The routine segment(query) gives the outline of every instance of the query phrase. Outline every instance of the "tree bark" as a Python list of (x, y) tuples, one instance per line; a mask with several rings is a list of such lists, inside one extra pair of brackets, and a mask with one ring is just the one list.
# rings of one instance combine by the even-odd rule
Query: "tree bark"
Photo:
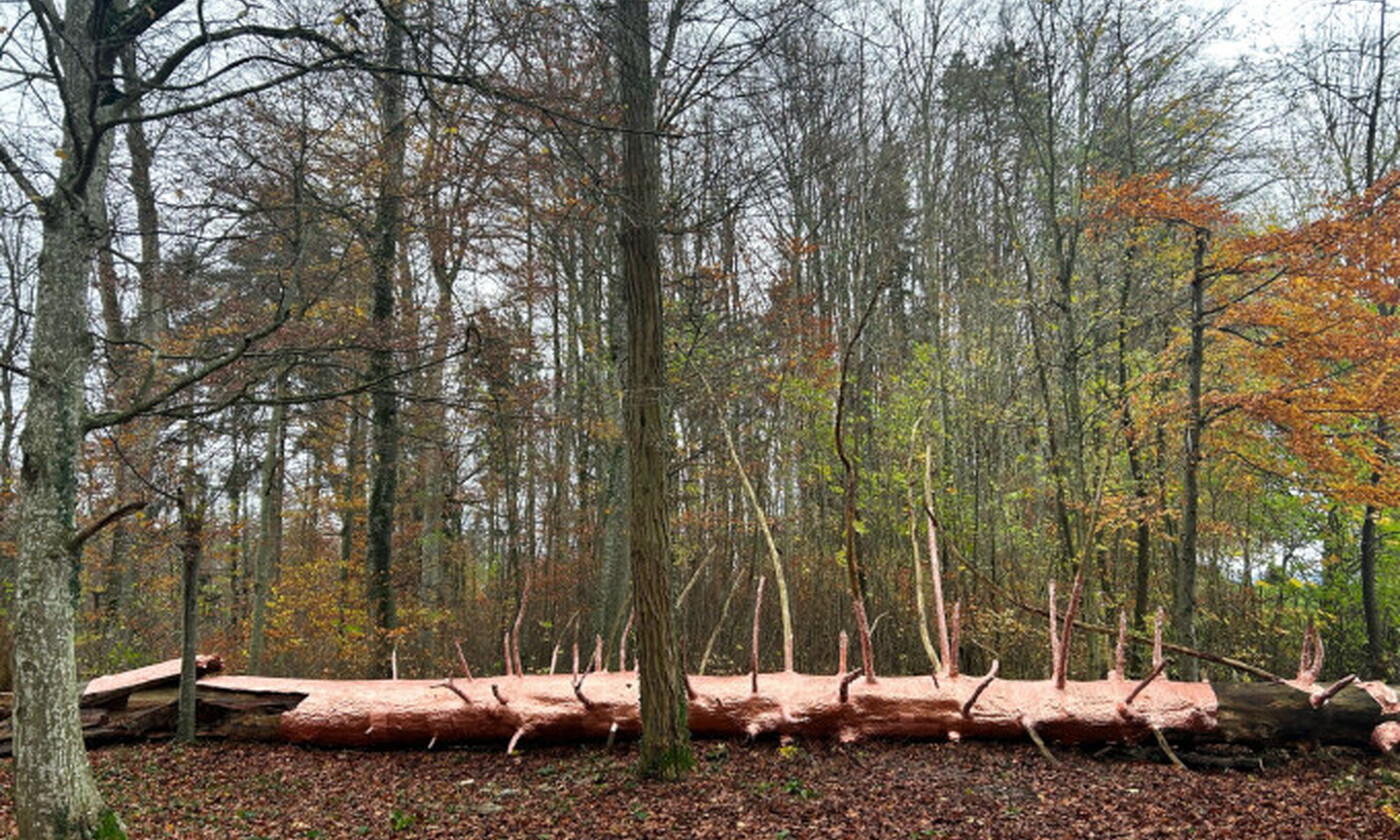
[(660, 398), (664, 387), (662, 308), (658, 236), (659, 214), (659, 161), (655, 117), (655, 80), (651, 66), (648, 0), (618, 0), (614, 32), (619, 69), (619, 98), (624, 114), (620, 235), (628, 331), (628, 362), (624, 424), (629, 459), (629, 551), (638, 621), (641, 740), (638, 770), (647, 777), (678, 778), (693, 766), (687, 723), (687, 704), (673, 615), (666, 505), (666, 435)]
[(401, 2), (385, 3), (385, 70), (376, 77), (380, 105), (382, 164), (371, 254), (373, 280), (371, 313), (375, 344), (370, 354), (369, 373), (372, 398), (372, 433), (371, 484), (367, 525), (367, 593), (374, 632), (372, 671), (387, 676), (390, 667), (391, 633), (398, 624), (392, 575), (392, 549), (399, 452), (398, 403), (393, 379), (394, 357), (391, 341), (394, 328), (395, 298), (394, 274), (403, 203), (402, 193), (407, 125), (404, 113), (404, 77), (392, 71), (404, 63), (404, 37)]
[(83, 387), (90, 351), (84, 304), (90, 265), (98, 244), (97, 232), (89, 227), (88, 203), (103, 200), (95, 185), (84, 192), (57, 197), (45, 219), (35, 312), (32, 370), (26, 424), (21, 436), (20, 521), (15, 602), (15, 804), (20, 837), (40, 840), (97, 836), (100, 827), (115, 821), (95, 787), (83, 748), (75, 683), (73, 572), (76, 556), (67, 548), (72, 537), (83, 407)]
[[(1382, 677), (1385, 669), (1385, 658), (1384, 631), (1377, 589), (1377, 559), (1381, 542), (1377, 521), (1380, 511), (1369, 503), (1365, 508), (1360, 537), (1360, 574), (1363, 614), (1366, 633), (1366, 668), (1372, 677)], [(1386, 424), (1383, 419), (1377, 419), (1376, 424), (1378, 435), (1384, 433)], [(1379, 473), (1372, 472), (1371, 481), (1373, 485), (1379, 482)]]
[[(1202, 376), (1205, 320), (1204, 289), (1205, 280), (1204, 259), (1209, 239), (1208, 231), (1197, 227), (1194, 232), (1193, 265), (1190, 286), (1190, 346), (1187, 360), (1188, 386), (1187, 426), (1185, 434), (1183, 475), (1181, 539), (1173, 590), (1173, 625), (1182, 644), (1192, 647), (1196, 646), (1195, 616), (1199, 495), (1198, 476), (1201, 459), (1201, 436), (1203, 429), (1202, 394)], [(1195, 658), (1186, 661), (1183, 675), (1190, 680), (1199, 679), (1199, 666)]]
[(272, 583), (282, 552), (282, 517), (284, 486), (284, 447), (286, 427), (286, 402), (288, 370), (285, 366), (278, 373), (274, 393), (274, 404), (268, 421), (267, 444), (260, 472), (259, 534), (253, 562), (253, 597), (249, 644), (249, 671), (261, 673), (265, 667), (266, 622)]
[[(98, 113), (71, 114), (64, 122), (63, 153), (55, 188), (47, 199), (31, 194), (40, 209), (44, 229), (35, 298), (27, 416), (21, 438), (18, 549), (16, 568), (14, 653), (15, 686), (14, 795), (19, 836), (27, 840), (126, 835), (97, 790), (84, 752), (75, 680), (74, 615), (77, 557), (71, 545), (84, 415), (83, 391), (91, 352), (86, 299), (92, 264), (106, 232), (98, 227), (112, 139), (95, 131), (96, 117), (110, 117), (99, 109)], [(101, 100), (100, 79), (111, 78), (116, 56), (100, 45), (99, 9), (92, 0), (74, 0), (65, 6), (63, 32), (49, 43), (63, 103), (87, 108)]]
[(182, 535), (180, 550), (182, 563), (181, 570), (182, 613), (181, 632), (181, 664), (176, 739), (190, 744), (196, 739), (196, 684), (197, 674), (199, 570), (202, 556), (204, 516), (203, 492), (194, 469), (190, 466), (185, 470), (184, 485), (179, 490), (178, 504)]

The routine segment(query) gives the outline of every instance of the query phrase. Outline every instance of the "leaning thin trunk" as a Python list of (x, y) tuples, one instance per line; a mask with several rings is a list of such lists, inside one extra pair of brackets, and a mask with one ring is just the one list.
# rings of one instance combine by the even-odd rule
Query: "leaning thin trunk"
[(794, 670), (793, 652), (794, 638), (791, 609), (782, 558), (770, 529), (767, 516), (760, 504), (755, 490), (747, 475), (727, 423), (723, 416), (707, 380), (704, 385), (717, 414), (731, 463), (739, 475), (746, 497), (754, 513), (770, 557), (778, 592), (783, 634), (783, 670), (788, 673)]

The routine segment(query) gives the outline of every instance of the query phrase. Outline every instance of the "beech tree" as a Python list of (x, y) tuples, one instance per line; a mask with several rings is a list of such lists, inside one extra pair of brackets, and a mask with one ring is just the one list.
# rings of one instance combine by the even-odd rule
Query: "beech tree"
[[(39, 152), (7, 138), (0, 145), (0, 164), (32, 204), (43, 225), (36, 287), (27, 415), (21, 441), (18, 555), (15, 580), (15, 795), (17, 820), (22, 838), (124, 837), (119, 818), (105, 805), (92, 780), (80, 732), (74, 651), (73, 586), (81, 540), (75, 538), (74, 515), (82, 438), (94, 421), (85, 414), (84, 388), (92, 347), (87, 318), (87, 291), (95, 260), (106, 239), (104, 199), (114, 135), (134, 102), (172, 85), (206, 98), (167, 101), (165, 111), (146, 112), (141, 118), (150, 119), (261, 89), (305, 68), (288, 69), (280, 56), (269, 73), (251, 73), (244, 88), (217, 87), (221, 68), (202, 78), (181, 75), (188, 60), (211, 47), (246, 40), (316, 38), (310, 30), (246, 23), (211, 32), (200, 21), (180, 21), (191, 39), (182, 43), (163, 24), (174, 19), (183, 0), (163, 0), (130, 8), (105, 0), (74, 0), (61, 7), (49, 0), (30, 2), (28, 21), (39, 46), (29, 73), (50, 83), (59, 113), (57, 167), (48, 171), (34, 164)], [(159, 53), (156, 63), (124, 78), (116, 68), (122, 56), (139, 45)], [(202, 378), (198, 371), (146, 400), (155, 406)], [(103, 423), (134, 416), (149, 406), (131, 406)]]

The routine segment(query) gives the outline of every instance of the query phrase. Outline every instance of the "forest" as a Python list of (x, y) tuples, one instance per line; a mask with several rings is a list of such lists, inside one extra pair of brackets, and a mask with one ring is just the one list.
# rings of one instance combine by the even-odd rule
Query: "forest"
[[(682, 674), (846, 673), (846, 633), (866, 675), (997, 674), (1004, 680), (1096, 680), (1114, 669), (1215, 682), (1305, 671), (1325, 648), (1328, 673), (1400, 682), (1400, 463), (1400, 78), (1387, 0), (1309, 6), (1262, 38), (1228, 9), (1177, 0), (666, 0), (604, 4), (503, 0), (33, 1), (0, 5), (0, 259), (6, 281), (0, 338), (0, 690), (72, 693), (72, 683), (200, 650), (239, 674), (328, 679), (563, 673), (580, 655), (598, 671), (641, 669), (644, 721), (649, 672), (684, 706)], [(1128, 634), (1188, 651), (1164, 664), (1142, 644), (1114, 651), (1120, 619)], [(1049, 652), (1043, 609), (1055, 627), (1056, 585), (1071, 614)]]

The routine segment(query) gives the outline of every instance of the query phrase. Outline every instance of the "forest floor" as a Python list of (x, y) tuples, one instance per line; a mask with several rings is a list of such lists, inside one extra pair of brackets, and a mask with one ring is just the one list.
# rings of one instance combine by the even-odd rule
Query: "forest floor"
[[(1059, 763), (1051, 767), (1033, 746), (1016, 743), (869, 743), (852, 746), (818, 742), (699, 742), (699, 768), (686, 783), (640, 783), (631, 773), (633, 746), (535, 747), (510, 756), (480, 749), (372, 752), (226, 743), (184, 747), (161, 744), (108, 747), (91, 753), (99, 786), (136, 838), (220, 838), (224, 840), (343, 838), (769, 838), (1358, 838), (1400, 838), (1400, 761), (1360, 751), (1318, 750), (1281, 758), (1263, 770), (1182, 771), (1123, 753), (1056, 749)], [(0, 761), (0, 836), (15, 835), (10, 760)]]

